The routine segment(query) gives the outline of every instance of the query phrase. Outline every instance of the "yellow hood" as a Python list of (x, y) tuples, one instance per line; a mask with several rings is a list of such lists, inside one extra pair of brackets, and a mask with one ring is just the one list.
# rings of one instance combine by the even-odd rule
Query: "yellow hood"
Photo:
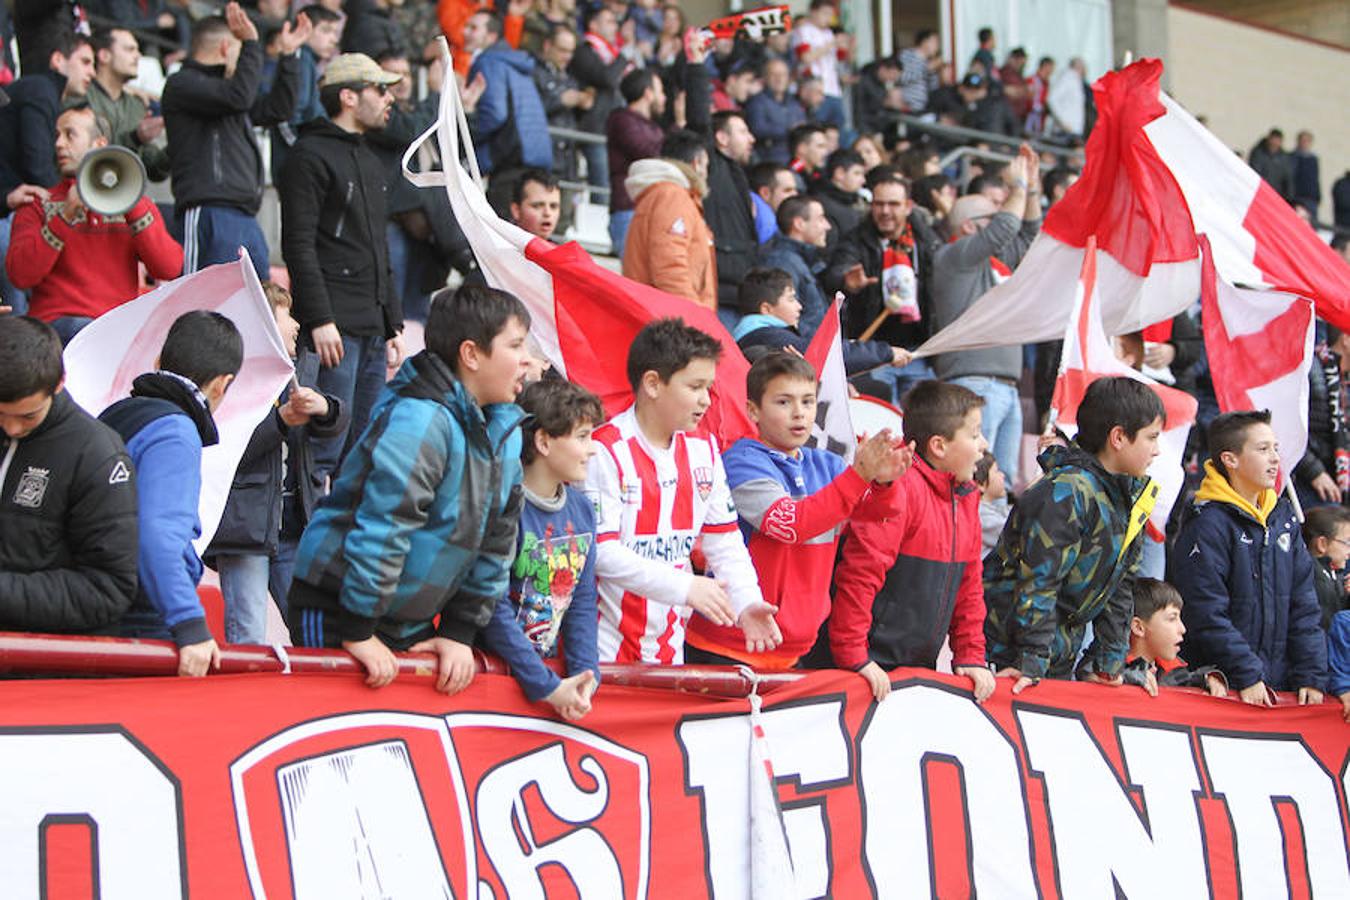
[(1212, 461), (1207, 460), (1204, 464), (1206, 475), (1196, 496), (1196, 501), (1218, 501), (1228, 503), (1247, 513), (1255, 519), (1264, 527), (1268, 516), (1277, 503), (1277, 494), (1271, 489), (1262, 490), (1259, 509), (1237, 493), (1228, 480), (1214, 466)]

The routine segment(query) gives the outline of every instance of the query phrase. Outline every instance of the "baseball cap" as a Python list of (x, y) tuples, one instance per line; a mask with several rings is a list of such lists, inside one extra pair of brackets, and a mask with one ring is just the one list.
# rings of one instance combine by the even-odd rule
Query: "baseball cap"
[(402, 80), (402, 75), (384, 70), (370, 57), (361, 53), (346, 53), (338, 56), (329, 63), (320, 82), (320, 88), (338, 85), (375, 84), (393, 84)]

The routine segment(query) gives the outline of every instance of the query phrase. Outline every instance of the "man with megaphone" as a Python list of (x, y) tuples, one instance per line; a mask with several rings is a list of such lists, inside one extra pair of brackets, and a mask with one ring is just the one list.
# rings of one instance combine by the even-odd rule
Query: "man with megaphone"
[(91, 320), (139, 295), (139, 263), (144, 263), (151, 277), (161, 280), (175, 278), (182, 272), (183, 250), (171, 237), (156, 206), (143, 193), (145, 174), (137, 155), (123, 148), (109, 146), (110, 126), (86, 104), (82, 102), (63, 111), (56, 121), (55, 158), (62, 180), (43, 198), (36, 198), (16, 211), (5, 265), (11, 282), (18, 287), (31, 290), (29, 314), (51, 324), (66, 344)]

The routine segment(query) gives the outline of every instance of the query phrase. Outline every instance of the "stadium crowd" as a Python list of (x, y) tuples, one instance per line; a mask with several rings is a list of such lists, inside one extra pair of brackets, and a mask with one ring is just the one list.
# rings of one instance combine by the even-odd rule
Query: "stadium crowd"
[[(1073, 183), (1095, 115), (1083, 61), (998, 54), (990, 28), (964, 69), (942, 59), (937, 34), (921, 31), (901, 53), (858, 66), (832, 0), (815, 0), (791, 25), (760, 40), (690, 29), (677, 4), (514, 0), (482, 7), (467, 0), (260, 0), (248, 6), (135, 0), (1, 6), (0, 219), (0, 629), (172, 638), (185, 676), (206, 674), (224, 643), (262, 643), (269, 602), (278, 604), (297, 645), (347, 648), (378, 687), (395, 677), (394, 651), (436, 652), (439, 690), (458, 691), (472, 679), (475, 644), (504, 657), (527, 695), (574, 719), (589, 710), (602, 661), (853, 668), (884, 698), (894, 666), (936, 666), (944, 644), (981, 701), (1005, 675), (1018, 693), (1042, 678), (1193, 686), (1271, 706), (1279, 689), (1314, 704), (1329, 690), (1350, 710), (1350, 510), (1349, 344), (1323, 322), (1311, 373), (1309, 446), (1293, 477), (1305, 522), (1276, 487), (1278, 454), (1268, 412), (1218, 412), (1195, 309), (1117, 341), (1119, 355), (1151, 377), (1195, 394), (1202, 410), (1187, 457), (1190, 477), (1162, 554), (1147, 555), (1137, 516), (1164, 419), (1156, 394), (1131, 379), (1100, 379), (1087, 392), (1072, 442), (1050, 433), (1039, 443), (1041, 474), (1022, 485), (1024, 435), (1045, 432), (1060, 350), (1054, 342), (913, 358), (913, 351), (1019, 265), (1048, 210)], [(709, 335), (669, 318), (647, 326), (626, 353), (634, 406), (609, 420), (592, 393), (553, 374), (529, 338), (530, 316), (517, 298), (487, 286), (441, 191), (418, 191), (401, 177), (403, 151), (437, 116), (440, 89), (456, 78), (493, 208), (540, 239), (558, 240), (573, 214), (561, 187), (608, 190), (608, 238), (626, 276), (715, 311), (752, 365), (745, 387), (757, 435), (723, 449), (699, 431), (723, 348)], [(252, 436), (204, 563), (218, 572), (226, 606), (225, 634), (211, 634), (197, 592), (201, 450), (219, 439), (212, 414), (244, 364), (239, 330), (218, 313), (190, 312), (172, 325), (154, 370), (96, 419), (63, 392), (62, 345), (150, 284), (235, 258), (245, 248), (296, 360), (296, 381)], [(852, 388), (904, 409), (904, 440), (886, 430), (860, 442), (853, 462), (809, 446), (818, 375), (802, 357), (836, 291), (843, 294), (844, 357)], [(151, 182), (168, 181), (171, 206), (142, 197), (116, 215), (92, 210), (75, 181), (86, 155), (112, 144), (134, 152)], [(1316, 224), (1322, 178), (1307, 130), (1288, 153), (1276, 128), (1246, 155), (1252, 168)], [(1333, 187), (1335, 248), (1350, 261), (1350, 174)], [(258, 214), (270, 185), (280, 201), (280, 246), (270, 246)], [(408, 356), (403, 325), (421, 322), (425, 349)], [(984, 143), (906, 121), (984, 131)], [(437, 37), (454, 47), (455, 72), (441, 72)], [(565, 677), (541, 661), (562, 655)], [(974, 149), (958, 166), (947, 151)]]

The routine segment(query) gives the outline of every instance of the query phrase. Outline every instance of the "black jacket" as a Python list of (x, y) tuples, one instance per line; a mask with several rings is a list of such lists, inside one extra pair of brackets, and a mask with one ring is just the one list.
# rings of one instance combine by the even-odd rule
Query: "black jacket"
[(316, 326), (334, 322), (345, 336), (392, 336), (402, 327), (402, 311), (390, 269), (385, 232), (387, 173), (362, 136), (346, 131), (325, 118), (304, 124), (300, 139), (290, 152), (280, 187), (283, 255), (291, 275), (294, 314), (306, 336)]
[[(10, 102), (0, 109), (0, 195), (5, 195), (21, 184), (28, 183), (50, 188), (61, 180), (55, 161), (55, 122), (60, 110), (66, 78), (58, 73), (49, 71), (22, 77), (6, 87)], [(0, 211), (6, 216), (8, 209)]]
[(410, 55), (411, 51), (403, 26), (393, 18), (390, 10), (366, 5), (363, 12), (359, 4), (348, 4), (348, 14), (352, 19), (344, 30), (342, 45), (343, 52), (356, 52), (365, 54), (373, 59), (378, 59), (383, 55)]
[(223, 66), (205, 66), (189, 59), (166, 83), (162, 98), (176, 209), (180, 211), (203, 204), (232, 206), (254, 216), (260, 207), (263, 187), (262, 157), (251, 130), (253, 125), (268, 126), (290, 120), (296, 100), (299, 63), (297, 55), (281, 57), (272, 91), (260, 99), (258, 95), (263, 53), (258, 41), (246, 41), (242, 46), (234, 74), (227, 78)]
[(846, 192), (836, 186), (831, 181), (823, 180), (813, 186), (810, 195), (814, 199), (820, 202), (831, 225), (827, 238), (827, 248), (832, 250), (843, 236), (854, 230), (868, 214), (868, 205), (859, 194)]
[(1337, 475), (1337, 456), (1350, 451), (1350, 432), (1347, 428), (1346, 413), (1341, 404), (1342, 383), (1339, 356), (1324, 345), (1319, 345), (1316, 349), (1309, 370), (1308, 441), (1305, 454), (1293, 471), (1294, 478), (1305, 487), (1322, 474)]
[[(204, 557), (214, 567), (214, 557), (226, 553), (275, 554), (282, 526), (283, 485), (299, 487), (300, 511), (306, 521), (321, 486), (315, 484), (310, 444), (305, 435), (317, 438), (332, 437), (347, 424), (338, 398), (326, 395), (330, 413), (321, 420), (313, 418), (308, 425), (292, 429), (285, 424), (276, 408), (256, 427), (238, 465), (220, 522)], [(288, 447), (284, 474), (282, 453), (283, 442)]]
[(569, 65), (568, 71), (582, 88), (593, 87), (596, 91), (595, 101), (589, 110), (582, 111), (578, 116), (578, 129), (603, 135), (610, 112), (623, 104), (618, 88), (620, 82), (629, 65), (629, 61), (621, 55), (607, 66), (586, 41), (584, 35), (579, 34), (577, 49)]
[(711, 98), (708, 70), (702, 66), (688, 66), (686, 70), (686, 105), (689, 128), (706, 136), (709, 156), (708, 193), (704, 200), (703, 217), (713, 233), (717, 270), (719, 307), (736, 309), (738, 289), (746, 274), (755, 265), (758, 249), (758, 241), (748, 179), (742, 166), (717, 150), (711, 120)]
[(118, 434), (89, 415), (63, 391), (55, 395), (46, 419), (30, 434), (16, 441), (0, 435), (0, 630), (47, 632), (107, 631), (128, 610), (137, 591), (138, 534), (135, 477), (131, 461)]
[[(832, 252), (829, 265), (820, 279), (827, 296), (844, 289), (844, 274), (855, 265), (861, 263), (866, 274), (879, 280), (847, 298), (843, 311), (844, 336), (857, 338), (879, 314), (883, 307), (880, 282), (883, 252), (882, 238), (868, 215), (852, 232), (842, 236)], [(913, 260), (918, 281), (918, 297), (921, 315), (920, 322), (904, 323), (896, 316), (889, 317), (873, 336), (891, 345), (913, 350), (930, 336), (932, 311), (928, 284), (933, 252), (939, 244), (934, 232), (920, 217), (911, 215), (909, 220), (913, 228), (914, 242)]]

